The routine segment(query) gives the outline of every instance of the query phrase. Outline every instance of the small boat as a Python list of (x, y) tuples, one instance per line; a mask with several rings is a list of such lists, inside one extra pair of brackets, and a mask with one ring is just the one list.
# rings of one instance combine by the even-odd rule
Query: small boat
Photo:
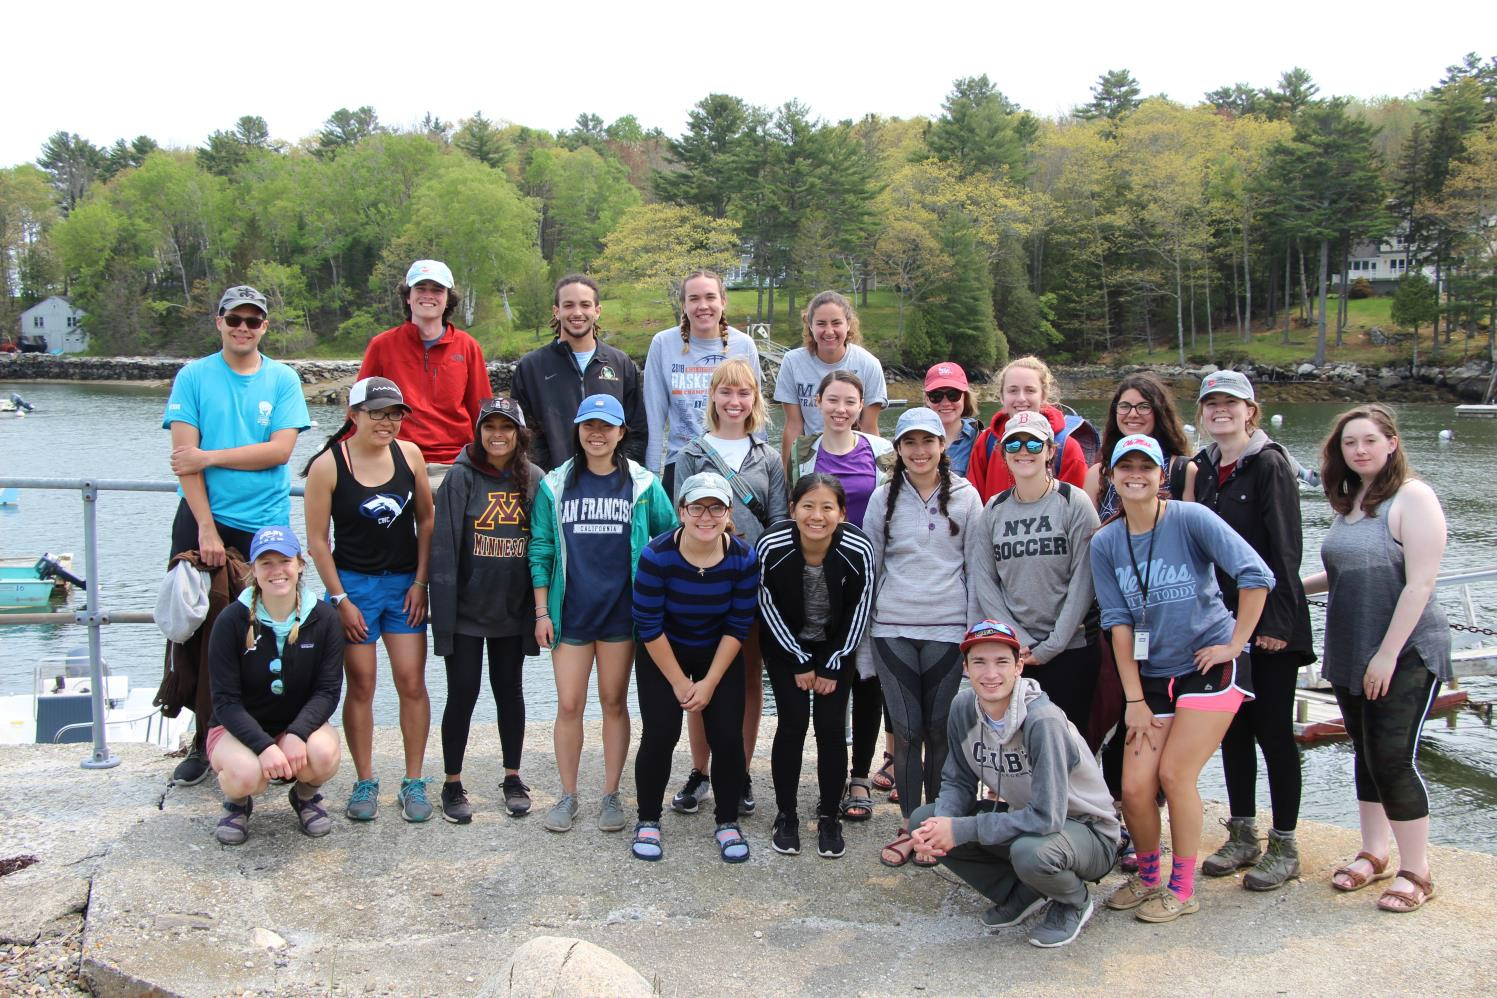
[[(34, 694), (0, 696), (0, 745), (13, 745), (92, 741), (90, 677), (70, 674), (79, 671), (75, 664), (68, 664), (62, 675), (46, 675), (44, 667), (38, 667)], [(107, 739), (112, 743), (148, 743), (174, 749), (191, 725), (191, 715), (185, 711), (176, 718), (165, 718), (154, 704), (155, 689), (145, 687), (131, 688), (128, 676), (105, 675), (105, 719)]]
[(38, 608), (47, 606), (54, 590), (54, 581), (50, 578), (43, 578), (34, 565), (19, 567), (0, 567), (0, 609)]
[(12, 393), (8, 399), (0, 401), (0, 417), (23, 417), (34, 411), (34, 406), (16, 393)]
[(1467, 416), (1497, 418), (1497, 404), (1460, 404), (1455, 407), (1455, 413), (1459, 416)]

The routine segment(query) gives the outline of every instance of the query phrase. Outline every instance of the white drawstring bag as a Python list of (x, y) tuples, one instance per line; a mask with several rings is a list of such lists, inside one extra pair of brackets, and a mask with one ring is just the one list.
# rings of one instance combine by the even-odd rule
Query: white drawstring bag
[(205, 620), (209, 607), (209, 573), (193, 567), (188, 561), (177, 561), (164, 577), (159, 590), (154, 616), (158, 627), (169, 641), (183, 643), (195, 633)]

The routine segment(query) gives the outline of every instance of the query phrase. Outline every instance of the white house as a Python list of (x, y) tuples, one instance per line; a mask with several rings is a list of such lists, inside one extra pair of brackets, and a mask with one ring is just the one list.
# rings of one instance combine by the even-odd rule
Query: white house
[[(1349, 281), (1354, 282), (1359, 278), (1367, 278), (1376, 292), (1385, 293), (1393, 290), (1397, 282), (1407, 271), (1411, 265), (1409, 257), (1411, 250), (1404, 235), (1405, 226), (1400, 224), (1398, 231), (1378, 241), (1365, 241), (1354, 244), (1349, 257)], [(1421, 271), (1429, 278), (1434, 279), (1434, 267), (1427, 266)], [(1333, 283), (1339, 282), (1339, 273), (1332, 273), (1331, 278)]]
[(81, 321), (85, 314), (82, 310), (73, 307), (65, 297), (52, 296), (22, 312), (20, 318), (20, 333), (23, 342), (37, 342), (38, 338), (45, 343), (47, 353), (68, 353), (81, 352), (87, 348), (87, 335), (81, 327)]

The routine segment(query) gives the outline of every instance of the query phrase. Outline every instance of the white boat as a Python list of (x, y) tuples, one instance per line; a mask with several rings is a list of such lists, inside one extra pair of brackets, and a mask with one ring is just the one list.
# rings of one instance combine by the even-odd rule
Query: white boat
[[(0, 745), (77, 742), (81, 747), (92, 741), (92, 678), (87, 675), (67, 675), (78, 670), (80, 663), (75, 655), (68, 661), (56, 658), (44, 659), (33, 671), (33, 694), (0, 696)], [(110, 743), (148, 743), (176, 749), (184, 733), (191, 727), (192, 714), (185, 710), (176, 718), (165, 718), (153, 703), (156, 690), (152, 688), (131, 688), (128, 676), (105, 675), (105, 734)]]
[(1492, 418), (1497, 417), (1497, 404), (1460, 404), (1455, 407), (1455, 413), (1459, 416), (1468, 416)]

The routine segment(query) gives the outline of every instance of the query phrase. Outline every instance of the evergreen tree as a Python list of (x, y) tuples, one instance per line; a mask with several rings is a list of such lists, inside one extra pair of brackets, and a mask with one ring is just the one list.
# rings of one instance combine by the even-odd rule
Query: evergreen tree
[(1218, 88), (1205, 94), (1203, 100), (1221, 113), (1234, 117), (1240, 117), (1263, 113), (1265, 106), (1264, 92), (1248, 84), (1239, 82), (1235, 84)]
[(379, 123), (376, 111), (370, 106), (366, 105), (352, 111), (347, 108), (339, 108), (327, 119), (318, 135), (317, 144), (313, 151), (319, 158), (331, 158), (341, 150), (357, 145), (362, 140), (385, 130)]
[(471, 158), (496, 169), (504, 166), (512, 156), (513, 150), (504, 140), (499, 129), (479, 111), (475, 111), (472, 117), (465, 120), (454, 134), (453, 143), (457, 148)]
[(1140, 85), (1127, 68), (1107, 71), (1098, 77), (1098, 81), (1091, 89), (1092, 99), (1088, 104), (1077, 107), (1072, 113), (1085, 120), (1106, 120), (1114, 124), (1124, 116), (1138, 107), (1140, 103)]
[(941, 360), (952, 360), (971, 370), (989, 370), (999, 356), (1007, 358), (1007, 343), (994, 320), (992, 278), (972, 224), (960, 211), (951, 211), (941, 218), (936, 236), (941, 248), (952, 264), (944, 279), (929, 287), (917, 311), (918, 319), (913, 334), (906, 338), (901, 360), (908, 366), (921, 370)]
[(1262, 94), (1264, 114), (1271, 119), (1294, 121), (1301, 110), (1313, 104), (1320, 89), (1312, 80), (1311, 74), (1303, 68), (1295, 67), (1282, 73), (1275, 89), (1265, 89)]
[(733, 196), (741, 190), (743, 181), (738, 155), (740, 145), (750, 120), (750, 109), (740, 98), (723, 94), (712, 94), (699, 101), (689, 114), (686, 133), (679, 138), (666, 140), (666, 157), (673, 169), (657, 171), (654, 177), (654, 190), (663, 201), (695, 207), (720, 220), (727, 216)]
[(1029, 174), (1029, 148), (1038, 134), (1038, 122), (997, 90), (986, 75), (957, 79), (943, 105), (943, 115), (928, 126), (925, 138), (929, 153), (940, 160), (956, 164), (962, 177), (978, 173), (1005, 174), (1021, 183)]
[(103, 151), (82, 136), (63, 131), (59, 131), (50, 136), (43, 147), (37, 163), (49, 176), (59, 198), (59, 203), (64, 214), (71, 212), (82, 200), (89, 187), (106, 167), (106, 157)]

